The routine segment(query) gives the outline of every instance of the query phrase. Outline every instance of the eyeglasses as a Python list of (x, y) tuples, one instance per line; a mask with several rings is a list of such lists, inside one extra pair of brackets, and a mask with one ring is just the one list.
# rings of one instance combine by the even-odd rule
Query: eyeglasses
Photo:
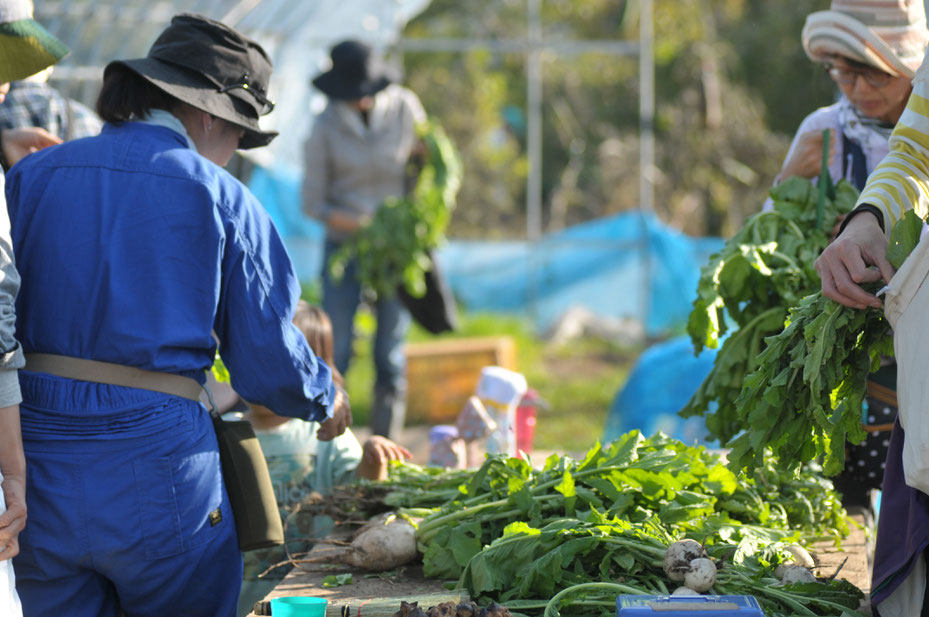
[(875, 88), (881, 88), (887, 85), (894, 76), (875, 68), (867, 68), (857, 69), (842, 67), (838, 67), (830, 63), (825, 64), (826, 71), (835, 82), (841, 85), (853, 85), (859, 75), (871, 86)]
[(220, 93), (225, 93), (235, 89), (242, 89), (249, 93), (256, 101), (262, 105), (258, 115), (268, 115), (275, 107), (275, 103), (268, 99), (264, 91), (261, 87), (249, 83), (249, 77), (246, 73), (237, 83), (231, 84), (218, 89)]

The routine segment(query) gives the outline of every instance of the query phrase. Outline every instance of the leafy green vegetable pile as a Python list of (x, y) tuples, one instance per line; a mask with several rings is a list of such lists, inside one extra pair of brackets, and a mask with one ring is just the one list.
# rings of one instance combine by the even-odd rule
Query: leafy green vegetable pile
[[(834, 188), (834, 199), (824, 195), (821, 221), (818, 225), (819, 189), (806, 179), (793, 176), (771, 190), (774, 210), (753, 215), (741, 230), (703, 267), (687, 329), (697, 353), (705, 347), (719, 348), (713, 368), (697, 392), (681, 412), (682, 416), (705, 415), (709, 434), (725, 444), (744, 428), (744, 415), (737, 410), (735, 403), (747, 375), (757, 368), (765, 338), (783, 331), (789, 308), (797, 305), (801, 299), (819, 289), (820, 281), (812, 264), (828, 243), (830, 234), (838, 216), (852, 209), (859, 194), (852, 185), (842, 179)], [(737, 330), (719, 343), (730, 327), (727, 318)]]
[(744, 524), (761, 526), (806, 540), (848, 534), (845, 514), (829, 482), (813, 474), (796, 476), (778, 471), (771, 464), (740, 480), (721, 460), (701, 447), (692, 447), (659, 434), (647, 440), (634, 430), (605, 447), (594, 446), (581, 461), (552, 455), (540, 471), (532, 468), (528, 462), (517, 458), (491, 457), (472, 475), (457, 498), (448, 502), (420, 523), (416, 534), (424, 549), (424, 569), (428, 576), (458, 577), (473, 556), (502, 534), (503, 528), (515, 519), (535, 526), (590, 510), (639, 523), (655, 518), (683, 533), (706, 529), (708, 525)]
[[(616, 594), (644, 594), (667, 595), (669, 591), (663, 567), (666, 550), (674, 539), (659, 525), (653, 522), (631, 523), (616, 518), (610, 519), (593, 510), (585, 519), (567, 518), (553, 521), (539, 528), (519, 522), (507, 526), (503, 534), (470, 561), (460, 581), (473, 595), (495, 598), (511, 611), (529, 613), (544, 608), (547, 616), (557, 614), (591, 615), (615, 610)], [(707, 545), (707, 551), (717, 565), (717, 579), (712, 591), (716, 595), (754, 595), (768, 615), (840, 615), (850, 613), (859, 607), (863, 593), (845, 580), (831, 580), (784, 586), (779, 585), (772, 569), (786, 560), (783, 544), (771, 541), (763, 535), (744, 534), (741, 530), (722, 528), (723, 536), (728, 530), (744, 536), (738, 541), (718, 541)], [(567, 595), (583, 597), (566, 607), (560, 607)]]
[(390, 491), (383, 500), (413, 506), (442, 502), (441, 506), (411, 512), (422, 516), (417, 531), (426, 576), (456, 580), (474, 597), (505, 603), (511, 612), (552, 617), (556, 612), (584, 615), (615, 614), (616, 593), (668, 593), (661, 562), (668, 545), (685, 535), (704, 544), (720, 569), (714, 593), (755, 594), (769, 615), (839, 615), (858, 606), (862, 593), (846, 581), (828, 581), (773, 588), (773, 568), (790, 558), (785, 545), (832, 537), (837, 544), (848, 532), (847, 518), (831, 485), (812, 467), (788, 474), (770, 462), (738, 478), (720, 459), (702, 447), (689, 446), (660, 434), (647, 439), (635, 430), (606, 445), (596, 445), (580, 460), (551, 455), (540, 470), (520, 458), (489, 457), (478, 471), (438, 471), (405, 464), (393, 464), (389, 481), (375, 485)]
[[(790, 464), (824, 456), (824, 472), (828, 475), (838, 474), (844, 466), (846, 440), (856, 444), (866, 436), (861, 426), (862, 402), (866, 393), (867, 376), (878, 368), (881, 355), (893, 355), (893, 342), (881, 309), (852, 309), (833, 302), (818, 292), (803, 299), (789, 314), (788, 325), (783, 332), (766, 340), (767, 348), (759, 355), (757, 371), (748, 376), (734, 405), (737, 421), (746, 430), (731, 442), (730, 462), (735, 467), (749, 467), (761, 461), (761, 451), (768, 446), (780, 461)], [(892, 230), (888, 259), (898, 269), (918, 241), (923, 221), (910, 210)], [(875, 283), (870, 291), (875, 292), (880, 285)]]
[(356, 233), (330, 261), (329, 266), (334, 277), (341, 279), (350, 260), (357, 258), (357, 273), (359, 280), (383, 298), (394, 296), (401, 284), (413, 297), (422, 297), (425, 292), (425, 273), (431, 266), (429, 251), (441, 243), (461, 184), (462, 169), (459, 155), (441, 127), (432, 120), (418, 129), (426, 148), (426, 158), (411, 196), (389, 198), (379, 207), (369, 224)]

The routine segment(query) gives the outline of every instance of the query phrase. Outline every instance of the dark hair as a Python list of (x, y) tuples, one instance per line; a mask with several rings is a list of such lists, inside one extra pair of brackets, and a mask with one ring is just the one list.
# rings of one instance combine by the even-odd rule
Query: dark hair
[(840, 59), (847, 64), (853, 69), (861, 70), (868, 69), (877, 69), (878, 67), (868, 63), (857, 60), (841, 54), (831, 54), (831, 61), (833, 62)]
[(180, 101), (162, 90), (127, 67), (119, 64), (114, 64), (106, 71), (103, 84), (96, 103), (96, 111), (105, 122), (120, 123), (131, 119), (145, 117), (153, 109), (172, 110)]
[(294, 317), (293, 322), (303, 334), (314, 353), (332, 369), (333, 381), (339, 385), (343, 385), (343, 377), (335, 367), (334, 354), (333, 332), (330, 318), (322, 308), (311, 304), (301, 299), (298, 303)]

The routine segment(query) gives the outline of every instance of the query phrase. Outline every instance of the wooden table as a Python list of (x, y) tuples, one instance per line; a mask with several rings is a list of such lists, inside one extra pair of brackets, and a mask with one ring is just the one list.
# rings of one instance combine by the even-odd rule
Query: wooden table
[[(320, 564), (303, 564), (293, 568), (267, 596), (265, 600), (286, 596), (313, 596), (326, 598), (329, 602), (325, 617), (342, 617), (343, 607), (348, 607), (351, 617), (358, 617), (364, 614), (364, 607), (376, 600), (395, 599), (393, 611), (399, 610), (400, 601), (419, 596), (429, 596), (433, 603), (421, 605), (424, 609), (447, 600), (460, 601), (467, 598), (467, 592), (449, 591), (441, 581), (424, 577), (421, 563), (415, 563), (389, 572), (372, 573), (346, 566), (330, 567)], [(329, 575), (352, 572), (352, 583), (328, 588), (324, 586), (323, 579)], [(319, 544), (310, 551), (309, 558), (319, 558), (332, 548)]]

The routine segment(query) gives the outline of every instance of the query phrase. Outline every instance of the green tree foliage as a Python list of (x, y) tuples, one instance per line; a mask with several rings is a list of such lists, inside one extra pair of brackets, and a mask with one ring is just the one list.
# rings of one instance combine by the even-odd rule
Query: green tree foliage
[[(806, 58), (799, 40), (804, 21), (809, 12), (828, 8), (828, 0), (800, 0), (788, 3), (741, 0), (656, 0), (654, 12), (656, 79), (656, 212), (666, 221), (692, 234), (730, 235), (752, 214), (758, 211), (783, 160), (792, 135), (805, 115), (834, 99), (834, 88), (820, 67)], [(543, 222), (547, 230), (638, 207), (638, 58), (599, 52), (561, 53), (551, 50), (543, 53)], [(462, 152), (466, 175), (450, 231), (456, 237), (521, 237), (525, 231), (526, 139), (526, 56), (478, 49), (467, 52), (408, 52), (403, 56), (409, 84), (419, 93), (429, 113), (439, 117)], [(527, 0), (436, 0), (406, 28), (405, 38), (469, 38), (493, 41), (525, 39), (527, 31)], [(639, 0), (542, 0), (543, 39), (548, 43), (590, 40), (638, 40)]]

